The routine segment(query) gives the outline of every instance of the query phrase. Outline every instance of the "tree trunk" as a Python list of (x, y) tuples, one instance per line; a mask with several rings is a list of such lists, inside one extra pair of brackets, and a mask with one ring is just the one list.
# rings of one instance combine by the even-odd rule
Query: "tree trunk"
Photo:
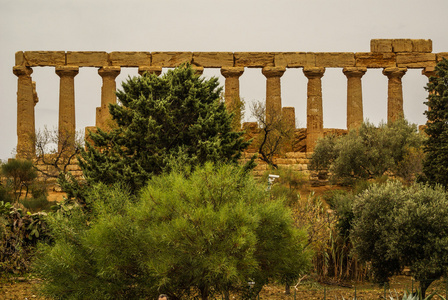
[(290, 295), (291, 293), (290, 289), (290, 285), (289, 284), (285, 284), (285, 295)]

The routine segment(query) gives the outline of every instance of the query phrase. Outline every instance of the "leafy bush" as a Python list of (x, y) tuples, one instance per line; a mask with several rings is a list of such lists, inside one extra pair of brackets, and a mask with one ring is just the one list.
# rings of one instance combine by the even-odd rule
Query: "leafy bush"
[(135, 299), (145, 297), (154, 297), (161, 292), (169, 295), (171, 299), (198, 298), (206, 299), (213, 294), (232, 291), (241, 294), (247, 292), (247, 280), (256, 281), (253, 291), (258, 292), (270, 279), (278, 279), (289, 284), (308, 269), (310, 253), (305, 247), (307, 238), (305, 232), (294, 227), (290, 212), (280, 200), (271, 200), (264, 184), (260, 186), (239, 167), (207, 165), (189, 173), (176, 172), (153, 177), (138, 196), (133, 196), (123, 187), (98, 185), (91, 190), (86, 198), (91, 211), (87, 214), (83, 209), (75, 207), (69, 211), (56, 213), (50, 217), (50, 227), (55, 239), (54, 245), (41, 245), (39, 257), (35, 263), (35, 269), (44, 280), (43, 293), (53, 297), (103, 299)]
[(356, 180), (373, 178), (382, 176), (385, 174), (391, 174), (404, 177), (410, 180), (413, 176), (421, 171), (421, 163), (419, 163), (422, 158), (421, 149), (423, 140), (423, 136), (418, 133), (416, 125), (411, 125), (405, 120), (401, 119), (391, 123), (385, 124), (381, 124), (377, 129), (373, 124), (367, 123), (363, 123), (359, 129), (350, 131), (347, 135), (338, 137), (331, 135), (318, 140), (310, 164), (310, 169), (316, 171), (321, 178), (330, 173), (333, 180), (344, 184), (353, 184)]
[(30, 263), (31, 258), (34, 254), (35, 247), (38, 241), (50, 241), (45, 220), (45, 213), (39, 213), (35, 214), (25, 213), (20, 209), (16, 208), (11, 204), (0, 201), (0, 273), (21, 273), (29, 271)]
[(434, 188), (420, 184), (415, 184), (409, 187), (404, 186), (401, 182), (395, 181), (380, 185), (373, 185), (367, 190), (356, 197), (353, 207), (354, 218), (351, 236), (355, 251), (362, 261), (370, 262), (377, 282), (385, 282), (391, 276), (406, 266), (410, 267), (412, 275), (420, 282), (423, 297), (430, 282), (447, 275), (448, 265), (448, 217), (448, 196), (442, 187), (438, 186)]

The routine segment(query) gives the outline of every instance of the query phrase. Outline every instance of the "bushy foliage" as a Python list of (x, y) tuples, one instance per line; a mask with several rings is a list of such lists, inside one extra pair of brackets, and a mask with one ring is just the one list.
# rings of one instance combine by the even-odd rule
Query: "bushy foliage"
[(34, 255), (36, 245), (38, 241), (49, 241), (49, 237), (45, 220), (45, 213), (38, 213), (34, 214), (26, 213), (10, 204), (0, 201), (0, 273), (4, 274), (9, 273), (23, 273), (29, 271), (31, 257)]
[(35, 262), (36, 270), (45, 281), (42, 289), (45, 294), (55, 297), (63, 296), (68, 299), (135, 299), (145, 297), (155, 297), (160, 293), (168, 294), (171, 299), (207, 299), (210, 295), (232, 291), (241, 294), (247, 291), (247, 281), (255, 281), (254, 292), (259, 291), (265, 283), (272, 279), (291, 281), (308, 269), (310, 254), (305, 248), (307, 238), (305, 232), (294, 227), (290, 213), (281, 200), (271, 200), (265, 186), (260, 186), (241, 168), (224, 165), (220, 166), (208, 163), (192, 172), (174, 172), (152, 177), (137, 196), (133, 196), (125, 189), (116, 186), (109, 188), (101, 184), (94, 187), (86, 198), (92, 210), (88, 215), (83, 209), (75, 207), (68, 212), (55, 214), (50, 219), (50, 225), (55, 238), (54, 246), (42, 245), (40, 258)]
[(429, 107), (425, 113), (427, 120), (425, 131), (428, 137), (424, 145), (425, 159), (423, 169), (424, 175), (421, 180), (433, 184), (441, 184), (448, 188), (448, 60), (444, 59), (436, 65), (436, 77), (431, 76), (426, 89), (429, 92), (428, 101), (424, 103)]
[(5, 176), (7, 180), (7, 185), (10, 185), (11, 189), (15, 195), (14, 200), (18, 201), (21, 195), (22, 189), (24, 186), (26, 190), (25, 199), (28, 194), (28, 190), (30, 185), (37, 176), (37, 173), (33, 165), (32, 161), (16, 159), (12, 159), (7, 162), (1, 165), (1, 169), (3, 176)]
[(117, 92), (119, 104), (109, 106), (113, 122), (111, 131), (98, 129), (97, 133), (90, 132), (86, 151), (81, 151), (80, 165), (86, 178), (90, 183), (101, 182), (108, 184), (116, 182), (124, 182), (134, 191), (144, 186), (146, 181), (152, 176), (168, 170), (174, 165), (200, 166), (207, 161), (218, 163), (235, 163), (249, 143), (243, 140), (242, 132), (232, 131), (232, 115), (226, 109), (220, 97), (221, 91), (217, 78), (203, 79), (188, 65), (183, 65), (160, 76), (147, 73), (142, 76), (130, 78), (122, 86), (123, 90)]
[(357, 179), (366, 179), (381, 176), (387, 172), (394, 175), (403, 176), (409, 179), (414, 175), (420, 171), (416, 168), (418, 161), (422, 158), (421, 151), (421, 147), (423, 140), (423, 136), (419, 134), (415, 125), (411, 125), (406, 120), (402, 119), (391, 123), (385, 124), (381, 124), (378, 128), (370, 123), (364, 123), (356, 130), (352, 130), (346, 135), (337, 137), (331, 135), (319, 140), (318, 141), (311, 159), (310, 169), (321, 173), (325, 173), (329, 172), (334, 180), (342, 183), (351, 184)]
[(413, 275), (420, 283), (423, 296), (430, 283), (447, 274), (448, 266), (448, 218), (448, 196), (442, 187), (438, 186), (434, 188), (421, 184), (417, 184), (407, 187), (396, 181), (380, 185), (373, 185), (367, 190), (356, 197), (353, 207), (354, 219), (351, 237), (356, 252), (362, 260), (370, 262), (377, 282), (386, 282), (390, 276), (399, 271), (405, 266), (409, 266)]

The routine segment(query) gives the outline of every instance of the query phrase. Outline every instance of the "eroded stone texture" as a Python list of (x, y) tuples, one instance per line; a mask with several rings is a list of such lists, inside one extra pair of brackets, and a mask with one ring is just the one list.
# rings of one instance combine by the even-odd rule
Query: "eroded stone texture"
[(66, 54), (66, 65), (72, 65), (82, 67), (100, 67), (105, 66), (109, 64), (108, 59), (108, 53), (106, 52), (89, 51), (77, 52), (68, 51)]
[(412, 52), (413, 50), (413, 44), (411, 39), (394, 39), (393, 41), (392, 39), (392, 44), (393, 52)]
[(387, 106), (388, 110), (388, 114), (387, 118), (388, 122), (392, 122), (404, 117), (403, 104), (402, 79), (407, 70), (406, 68), (385, 68), (382, 73), (388, 77), (388, 104)]
[(325, 53), (316, 53), (316, 66), (319, 67), (351, 67), (355, 66), (355, 58), (354, 53), (327, 53), (323, 52)]
[(356, 67), (379, 68), (392, 67), (396, 67), (396, 54), (391, 52), (376, 52), (378, 53), (367, 52), (363, 53), (361, 52), (359, 53), (355, 53), (355, 63)]
[(191, 52), (152, 52), (152, 61), (151, 65), (172, 68), (180, 66), (183, 63), (191, 63), (193, 55)]
[[(288, 132), (294, 133), (295, 131), (296, 126), (295, 119), (295, 108), (293, 107), (283, 107), (281, 112), (282, 120), (283, 118), (283, 123), (285, 126)], [(284, 141), (283, 146), (283, 150), (287, 152), (295, 151), (294, 150), (294, 135), (292, 134), (289, 138)]]
[(109, 57), (110, 65), (114, 66), (127, 67), (133, 67), (146, 66), (151, 65), (151, 52), (110, 52)]
[(432, 51), (432, 40), (428, 39), (414, 39), (416, 40), (412, 40), (413, 46), (413, 52), (418, 52), (431, 53)]
[(363, 113), (362, 90), (362, 85), (361, 78), (367, 70), (366, 68), (354, 67), (348, 67), (343, 69), (343, 73), (346, 75), (347, 79), (347, 130), (353, 129), (358, 127), (362, 124), (363, 120)]
[(398, 53), (396, 58), (397, 62), (397, 67), (408, 68), (421, 68), (435, 66), (436, 62), (436, 55), (431, 53)]
[(112, 121), (109, 111), (109, 104), (116, 104), (116, 83), (115, 78), (120, 74), (121, 68), (113, 66), (104, 66), (98, 70), (98, 74), (102, 77), (101, 98), (101, 106), (97, 108), (96, 121), (96, 126), (101, 128), (104, 130), (108, 130), (111, 126), (110, 122)]
[(323, 113), (322, 94), (322, 90), (321, 79), (325, 72), (325, 68), (313, 67), (305, 67), (303, 71), (305, 75), (308, 79), (307, 90), (307, 127), (306, 152), (312, 152), (316, 143), (317, 139), (323, 136)]
[[(224, 93), (226, 107), (231, 111), (235, 111), (236, 116), (241, 115), (240, 107), (237, 105), (240, 99), (239, 78), (244, 72), (244, 68), (240, 67), (221, 67), (221, 73), (225, 78), (225, 95)], [(234, 110), (238, 109), (238, 111)]]
[(371, 52), (393, 52), (392, 41), (391, 39), (372, 39), (371, 42)]
[(232, 52), (194, 52), (193, 57), (192, 64), (208, 68), (233, 67), (234, 63), (234, 58)]
[(266, 52), (235, 52), (234, 55), (235, 62), (235, 66), (240, 67), (256, 67), (260, 68), (265, 67), (274, 67), (274, 53)]
[(279, 53), (275, 53), (274, 58), (275, 66), (280, 67), (298, 68), (299, 67), (311, 66), (312, 67), (316, 65), (316, 57), (315, 53), (297, 52), (281, 52)]
[(59, 110), (59, 121), (58, 125), (59, 139), (58, 149), (60, 153), (63, 148), (73, 148), (75, 144), (76, 123), (75, 114), (75, 100), (74, 77), (79, 73), (79, 68), (72, 66), (56, 66), (56, 73), (60, 78)]
[(266, 77), (266, 104), (265, 106), (267, 123), (274, 116), (281, 114), (282, 103), (281, 102), (281, 77), (286, 70), (284, 67), (264, 67), (262, 70), (263, 75)]
[(13, 73), (18, 77), (17, 100), (17, 135), (18, 139), (17, 148), (17, 158), (32, 158), (35, 154), (35, 146), (33, 141), (33, 137), (35, 130), (34, 101), (33, 86), (31, 76), (33, 71), (31, 68), (22, 66), (15, 66), (13, 69)]
[(66, 65), (66, 56), (64, 51), (25, 51), (24, 56), (25, 64), (30, 67), (39, 66), (51, 66)]

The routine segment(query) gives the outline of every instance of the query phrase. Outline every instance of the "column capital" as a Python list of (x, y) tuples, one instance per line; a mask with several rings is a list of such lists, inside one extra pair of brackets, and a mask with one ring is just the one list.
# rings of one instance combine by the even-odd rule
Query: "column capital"
[(151, 74), (156, 74), (154, 75), (159, 76), (162, 72), (162, 67), (160, 66), (141, 66), (138, 68), (138, 72), (142, 77), (144, 73), (147, 72)]
[(325, 70), (325, 68), (323, 67), (304, 67), (303, 70), (303, 72), (307, 78), (319, 78), (323, 77)]
[(384, 68), (383, 70), (383, 74), (389, 78), (401, 78), (406, 73), (407, 69), (408, 68), (389, 67), (391, 68)]
[(268, 78), (273, 77), (281, 77), (284, 73), (286, 70), (286, 68), (284, 67), (263, 67), (262, 70), (262, 74)]
[(367, 69), (366, 67), (345, 67), (344, 69), (343, 67), (343, 72), (348, 78), (353, 77), (360, 78), (366, 73)]
[(437, 76), (435, 69), (435, 67), (425, 67), (422, 71), (422, 75), (424, 75), (428, 77), (428, 78), (432, 76)]
[(29, 76), (33, 73), (33, 69), (29, 67), (21, 66), (14, 66), (13, 68), (13, 72), (16, 76), (20, 77), (21, 76)]
[(77, 75), (79, 71), (79, 67), (75, 66), (56, 66), (55, 69), (57, 75), (61, 77), (62, 76), (66, 76), (73, 77)]
[(122, 67), (116, 66), (104, 66), (98, 69), (98, 74), (102, 77), (111, 77), (115, 78), (120, 74), (121, 68)]
[(243, 74), (244, 70), (244, 67), (222, 67), (221, 69), (221, 73), (225, 78), (234, 77), (238, 78), (239, 77)]

